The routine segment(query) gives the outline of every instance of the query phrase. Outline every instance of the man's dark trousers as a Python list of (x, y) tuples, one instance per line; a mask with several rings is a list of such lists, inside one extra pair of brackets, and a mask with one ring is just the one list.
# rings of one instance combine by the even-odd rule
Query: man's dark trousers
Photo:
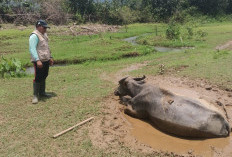
[(45, 81), (48, 75), (49, 69), (49, 61), (45, 61), (47, 62), (42, 62), (43, 66), (44, 67), (40, 68), (37, 67), (37, 63), (35, 61), (34, 64), (35, 76), (34, 83), (41, 83)]
[(41, 96), (49, 96), (47, 95), (46, 95), (45, 88), (46, 88), (45, 86), (46, 82), (45, 81), (48, 75), (49, 69), (49, 61), (45, 62), (42, 62), (43, 66), (42, 68), (38, 68), (38, 67), (36, 62), (34, 62), (35, 78), (33, 82), (33, 93), (35, 97), (36, 95), (37, 99), (39, 95)]

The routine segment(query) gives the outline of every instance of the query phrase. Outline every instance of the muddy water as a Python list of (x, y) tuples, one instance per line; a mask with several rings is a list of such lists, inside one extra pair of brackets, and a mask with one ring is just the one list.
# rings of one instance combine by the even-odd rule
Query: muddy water
[[(155, 46), (154, 49), (159, 52), (178, 52), (188, 49), (195, 49), (192, 47), (183, 47), (177, 48), (167, 47)], [(132, 37), (131, 37), (123, 39), (123, 41), (129, 42), (130, 43), (135, 46), (135, 45), (139, 45), (138, 44), (136, 41), (136, 40), (139, 36), (134, 36)], [(145, 36), (149, 34), (150, 33), (146, 33), (142, 35), (141, 36)]]
[(131, 37), (124, 39), (123, 40), (132, 44), (133, 45), (139, 45), (136, 43), (136, 39), (140, 36), (133, 36), (135, 37)]
[[(189, 152), (189, 151), (193, 152), (194, 155), (200, 155), (206, 157), (232, 157), (232, 136), (226, 138), (204, 139), (197, 139), (199, 140), (193, 139), (186, 139), (180, 138), (166, 134), (158, 130), (151, 125), (147, 122), (142, 121), (138, 119), (135, 119), (127, 115), (124, 115), (128, 121), (132, 124), (132, 129), (131, 131), (132, 135), (136, 137), (139, 141), (152, 147), (156, 150), (159, 150), (173, 152), (180, 154), (185, 154)], [(176, 87), (172, 89), (172, 87), (168, 86), (164, 88), (167, 89), (179, 95), (181, 95), (197, 99), (203, 103), (207, 103), (207, 102), (201, 99), (199, 99), (200, 95), (198, 93), (186, 89), (184, 90), (180, 88)]]
[(165, 47), (156, 46), (154, 47), (156, 51), (161, 52), (178, 52), (188, 49), (193, 49), (193, 47), (181, 47), (179, 48)]
[[(24, 71), (28, 74), (34, 74), (34, 67), (30, 67), (26, 68), (26, 71)], [(55, 64), (57, 65), (50, 66), (50, 68), (53, 67), (68, 66), (67, 65), (63, 64), (62, 65), (60, 64)]]

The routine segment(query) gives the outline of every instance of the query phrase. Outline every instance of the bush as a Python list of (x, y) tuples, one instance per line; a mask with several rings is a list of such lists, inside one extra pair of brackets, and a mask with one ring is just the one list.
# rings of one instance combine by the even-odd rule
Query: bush
[(3, 57), (1, 59), (0, 70), (0, 74), (2, 78), (13, 77), (20, 77), (25, 76), (25, 67), (24, 69), (21, 63), (18, 59), (14, 58), (13, 58), (9, 60), (8, 60)]
[(171, 40), (175, 39), (179, 39), (180, 35), (180, 27), (177, 25), (173, 23), (169, 24), (167, 29), (166, 30), (166, 38)]
[(190, 27), (185, 28), (187, 29), (188, 37), (190, 39), (193, 37), (194, 33), (193, 34), (193, 29), (194, 28)]
[(197, 33), (198, 36), (202, 38), (203, 37), (207, 36), (208, 34), (208, 33), (202, 30), (198, 30)]
[(75, 22), (79, 23), (83, 23), (84, 21), (84, 20), (80, 13), (77, 12), (74, 17)]
[(69, 16), (66, 12), (63, 5), (64, 5), (62, 0), (52, 0), (48, 1), (43, 1), (41, 4), (40, 12), (41, 12), (40, 16), (41, 16), (40, 18), (44, 19), (53, 23), (54, 24), (59, 25), (66, 24), (67, 22), (68, 16)]

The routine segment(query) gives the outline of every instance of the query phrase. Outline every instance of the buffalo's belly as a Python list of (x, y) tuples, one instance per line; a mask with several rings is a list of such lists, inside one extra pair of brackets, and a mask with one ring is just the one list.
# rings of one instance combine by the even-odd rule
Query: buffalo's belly
[(219, 137), (209, 132), (198, 130), (200, 129), (193, 128), (186, 126), (181, 125), (177, 123), (175, 123), (165, 120), (160, 119), (155, 117), (151, 117), (151, 120), (155, 127), (168, 134), (175, 135), (183, 137), (196, 138), (204, 138)]
[(223, 118), (222, 116), (218, 118), (212, 120), (212, 116), (213, 116), (220, 113), (216, 113), (216, 112), (205, 107), (201, 104), (198, 104), (198, 102), (180, 99), (181, 98), (176, 98), (172, 104), (168, 103), (162, 103), (162, 102), (158, 105), (156, 104), (154, 108), (150, 112), (150, 117), (153, 123), (162, 130), (171, 133), (181, 136), (194, 137), (206, 137), (223, 136), (227, 136), (220, 133), (223, 128), (224, 123), (227, 123)]

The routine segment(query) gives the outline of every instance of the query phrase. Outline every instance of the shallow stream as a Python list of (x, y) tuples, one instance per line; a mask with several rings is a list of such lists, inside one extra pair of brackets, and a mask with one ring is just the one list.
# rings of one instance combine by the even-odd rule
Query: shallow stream
[[(34, 74), (34, 67), (27, 67), (25, 72), (27, 73), (25, 74)], [(55, 65), (48, 67), (50, 68), (55, 67), (66, 66), (66, 64), (55, 64)]]
[[(193, 49), (193, 47), (181, 47), (179, 48), (169, 47), (155, 46), (154, 49), (159, 52), (178, 52), (188, 49)], [(125, 41), (132, 44), (133, 45), (138, 45), (138, 42), (137, 44), (136, 39), (140, 36), (133, 36), (135, 37), (131, 37), (123, 39), (123, 41)], [(146, 34), (148, 33), (141, 35), (143, 36), (148, 35)]]

